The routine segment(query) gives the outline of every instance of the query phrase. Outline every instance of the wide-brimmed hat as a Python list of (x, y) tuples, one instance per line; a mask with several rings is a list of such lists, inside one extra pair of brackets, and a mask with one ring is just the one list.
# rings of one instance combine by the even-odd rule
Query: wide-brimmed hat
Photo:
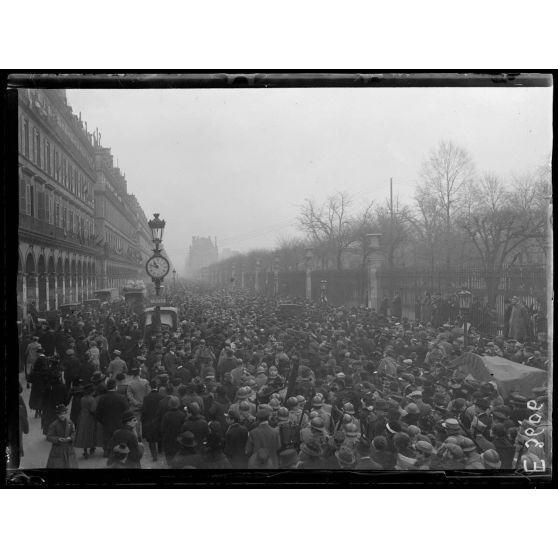
[(57, 415), (63, 413), (67, 412), (68, 410), (65, 404), (59, 404), (55, 406), (55, 411)]
[(422, 440), (420, 440), (416, 442), (415, 447), (416, 450), (421, 452), (425, 454), (426, 455), (431, 455), (433, 452), (433, 446), (429, 442)]
[(177, 436), (177, 441), (181, 446), (189, 448), (193, 448), (197, 446), (197, 442), (194, 434), (190, 431), (183, 431)]
[(102, 372), (98, 371), (95, 371), (91, 377), (91, 380), (92, 384), (97, 384), (102, 382), (106, 377)]
[(168, 407), (171, 409), (178, 409), (180, 406), (180, 400), (179, 398), (175, 396), (170, 396), (168, 402)]
[(298, 458), (297, 451), (293, 448), (289, 448), (278, 453), (279, 461), (279, 468), (285, 468), (289, 467), (293, 465), (297, 462)]
[(502, 464), (500, 458), (500, 456), (496, 450), (492, 449), (489, 449), (482, 453), (482, 458), (486, 469), (500, 469)]
[(460, 430), (459, 422), (454, 418), (449, 418), (444, 422), (443, 421), (442, 425), (446, 430), (451, 431), (456, 431)]
[(356, 457), (354, 453), (348, 447), (342, 446), (339, 450), (334, 453), (337, 459), (341, 464), (349, 466), (350, 465), (354, 465), (356, 462)]
[(316, 440), (311, 439), (301, 444), (301, 452), (314, 457), (319, 457), (322, 453), (322, 449), (320, 445)]
[(133, 412), (131, 411), (124, 411), (122, 415), (121, 421), (123, 424), (135, 418), (136, 418)]
[(122, 456), (127, 455), (131, 452), (130, 451), (127, 445), (123, 443), (119, 444), (113, 448), (113, 454)]
[(246, 386), (245, 386), (238, 389), (236, 395), (237, 399), (241, 399), (240, 400), (249, 398), (251, 394), (251, 389)]
[(258, 409), (256, 414), (256, 418), (259, 420), (268, 420), (272, 413), (272, 409), (267, 405), (260, 405)]

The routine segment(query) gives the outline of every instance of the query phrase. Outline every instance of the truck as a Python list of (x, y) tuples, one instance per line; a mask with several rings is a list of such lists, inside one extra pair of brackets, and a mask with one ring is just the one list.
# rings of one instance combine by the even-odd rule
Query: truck
[(146, 302), (146, 296), (147, 292), (146, 287), (143, 281), (128, 281), (122, 289), (122, 294), (123, 294), (126, 306), (131, 311), (140, 314), (143, 312)]
[(105, 302), (110, 304), (119, 300), (120, 298), (118, 291), (118, 289), (114, 288), (106, 288), (104, 289), (99, 289), (93, 292), (95, 298), (100, 299), (102, 303)]

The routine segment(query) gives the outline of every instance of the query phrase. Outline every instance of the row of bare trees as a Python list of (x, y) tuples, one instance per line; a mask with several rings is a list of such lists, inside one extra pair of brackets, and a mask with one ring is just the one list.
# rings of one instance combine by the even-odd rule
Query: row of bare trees
[(470, 155), (465, 149), (447, 141), (442, 141), (429, 155), (422, 165), (411, 204), (401, 204), (397, 196), (381, 202), (362, 202), (353, 198), (346, 191), (340, 191), (319, 202), (307, 198), (300, 207), (297, 222), (301, 237), (279, 239), (276, 251), (260, 250), (238, 257), (242, 264), (253, 265), (257, 259), (266, 267), (276, 261), (282, 270), (304, 269), (306, 247), (312, 247), (314, 256), (314, 264), (323, 269), (338, 269), (364, 267), (366, 263), (366, 235), (371, 232), (382, 232), (382, 246), (388, 266), (411, 265), (450, 268), (457, 264), (469, 263), (479, 265), (483, 269), (487, 282), (489, 301), (494, 299), (499, 279), (506, 266), (512, 265), (524, 249), (548, 251), (549, 214), (551, 187), (550, 167), (545, 166), (528, 176), (506, 180), (495, 175), (478, 173)]

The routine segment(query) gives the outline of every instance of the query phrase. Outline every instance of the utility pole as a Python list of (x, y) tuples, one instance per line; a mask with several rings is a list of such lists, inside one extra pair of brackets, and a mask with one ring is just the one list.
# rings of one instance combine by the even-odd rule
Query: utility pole
[(391, 226), (393, 227), (394, 214), (393, 205), (393, 180), (390, 176), (390, 212)]

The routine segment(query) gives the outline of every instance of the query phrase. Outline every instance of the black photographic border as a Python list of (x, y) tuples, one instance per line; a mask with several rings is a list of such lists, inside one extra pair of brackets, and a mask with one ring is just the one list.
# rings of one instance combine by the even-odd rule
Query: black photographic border
[(39, 72), (17, 71), (2, 74), (3, 103), (1, 152), (0, 161), (2, 172), (2, 214), (3, 271), (0, 275), (3, 297), (1, 345), (5, 355), (1, 407), (5, 458), (2, 462), (5, 487), (14, 488), (279, 488), (291, 487), (312, 488), (467, 488), (478, 487), (501, 488), (541, 488), (555, 485), (552, 474), (555, 452), (551, 452), (553, 463), (542, 473), (522, 473), (498, 471), (426, 471), (421, 473), (397, 471), (321, 471), (283, 470), (265, 471), (231, 470), (226, 472), (209, 470), (145, 470), (83, 469), (57, 470), (41, 469), (19, 470), (18, 399), (9, 395), (17, 393), (18, 345), (16, 322), (17, 318), (16, 289), (18, 244), (17, 136), (18, 88), (87, 88), (104, 89), (173, 88), (252, 88), (457, 87), (552, 87), (553, 76), (547, 72), (496, 71), (424, 72), (361, 70), (345, 70), (336, 72), (227, 70), (197, 71), (187, 73), (154, 71), (98, 70), (81, 73), (53, 70)]

